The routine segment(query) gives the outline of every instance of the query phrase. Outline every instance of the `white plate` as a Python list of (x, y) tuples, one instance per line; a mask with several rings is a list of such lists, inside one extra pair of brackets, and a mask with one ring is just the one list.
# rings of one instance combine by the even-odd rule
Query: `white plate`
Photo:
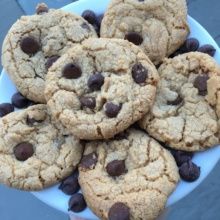
[[(169, 198), (166, 205), (167, 207), (175, 203), (184, 197), (197, 187), (207, 176), (212, 170), (218, 161), (220, 157), (220, 146), (219, 146), (207, 151), (202, 153), (196, 153), (193, 159), (194, 162), (201, 167), (201, 175), (199, 179), (195, 182), (189, 183), (182, 181), (178, 184), (177, 188)], [(67, 196), (58, 189), (58, 185), (52, 187), (42, 191), (32, 193), (42, 201), (51, 206), (63, 212), (67, 213), (69, 196)], [(98, 14), (100, 14), (104, 12), (108, 4), (109, 0), (81, 0), (62, 8), (67, 11), (76, 13), (80, 14), (86, 9), (90, 9), (94, 11)], [(193, 19), (190, 17), (188, 18), (191, 31), (190, 37), (195, 37), (199, 40), (201, 44), (210, 44), (214, 46), (217, 50), (215, 58), (219, 64), (220, 62), (220, 50), (216, 43), (204, 28)], [(0, 79), (0, 103), (5, 102), (10, 102), (10, 98), (16, 90), (16, 88), (8, 77), (3, 69)], [(87, 209), (80, 213), (76, 213), (75, 215), (82, 218), (89, 219), (98, 219), (91, 211), (88, 207)]]

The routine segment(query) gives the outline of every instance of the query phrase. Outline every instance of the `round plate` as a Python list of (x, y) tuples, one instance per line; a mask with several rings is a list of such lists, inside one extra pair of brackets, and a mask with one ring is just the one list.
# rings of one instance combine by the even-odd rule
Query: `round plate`
[[(195, 182), (191, 183), (180, 181), (175, 191), (171, 195), (168, 200), (166, 205), (167, 207), (173, 204), (184, 197), (197, 187), (207, 176), (212, 170), (218, 161), (220, 157), (220, 145), (209, 150), (200, 153), (196, 153), (193, 159), (194, 162), (201, 167), (201, 175), (199, 179)], [(67, 213), (69, 196), (68, 196), (63, 193), (58, 189), (58, 185), (49, 188), (38, 192), (32, 192), (36, 197), (47, 204), (63, 212)], [(73, 12), (80, 15), (85, 9), (90, 9), (94, 11), (98, 14), (104, 13), (109, 2), (109, 0), (81, 0), (66, 6), (67, 7), (62, 8), (66, 11)], [(220, 50), (217, 44), (204, 28), (192, 18), (188, 16), (188, 21), (190, 26), (191, 32), (190, 37), (195, 37), (199, 40), (201, 45), (205, 44), (209, 44), (213, 45), (216, 49), (215, 59), (220, 63)], [(5, 102), (10, 102), (10, 98), (16, 90), (15, 86), (9, 78), (5, 71), (3, 69), (0, 79), (0, 103)], [(87, 209), (82, 212), (78, 213), (73, 213), (77, 216), (85, 219), (89, 219), (93, 220), (98, 219), (91, 211), (88, 207)]]

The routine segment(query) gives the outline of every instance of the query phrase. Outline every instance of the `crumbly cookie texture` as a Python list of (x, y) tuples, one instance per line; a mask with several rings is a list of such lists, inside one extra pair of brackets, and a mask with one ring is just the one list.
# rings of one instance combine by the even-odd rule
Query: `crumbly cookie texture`
[(53, 116), (75, 135), (81, 139), (104, 139), (109, 138), (122, 131), (141, 118), (144, 114), (148, 112), (153, 103), (155, 96), (157, 83), (159, 77), (157, 71), (154, 66), (145, 54), (136, 46), (126, 41), (118, 39), (93, 39), (91, 38), (76, 46), (71, 49), (56, 62), (50, 69), (47, 75), (46, 82), (45, 96), (47, 100)]
[(24, 190), (40, 190), (58, 182), (70, 174), (78, 164), (81, 158), (83, 152), (83, 148), (78, 140), (74, 136), (70, 135), (63, 129), (57, 128), (54, 124), (48, 112), (46, 105), (35, 105), (24, 110), (12, 113), (0, 119), (0, 182), (12, 187)]
[[(175, 162), (171, 154), (165, 149), (160, 146), (157, 142), (142, 131), (130, 129), (125, 132), (126, 136), (122, 139), (118, 138), (107, 141), (95, 141), (86, 144), (83, 158), (79, 166), (79, 182), (87, 203), (94, 213), (102, 219), (107, 219), (111, 212), (115, 211), (112, 207), (116, 204), (123, 203), (129, 211), (130, 219), (156, 219), (165, 206), (168, 197), (175, 188), (179, 180), (178, 170)], [(123, 162), (124, 166), (123, 171), (121, 166), (114, 165), (119, 161)], [(119, 216), (123, 214), (117, 208), (115, 215)], [(93, 165), (90, 155), (93, 154)], [(118, 176), (111, 176), (116, 173)], [(120, 170), (124, 172), (119, 173)]]
[(59, 10), (49, 10), (48, 13), (44, 13), (30, 16), (22, 16), (10, 29), (3, 43), (2, 56), (2, 63), (7, 72), (16, 85), (18, 89), (25, 97), (38, 103), (45, 103), (44, 92), (45, 76), (49, 67), (68, 49), (74, 45), (80, 43), (84, 40), (90, 37), (97, 37), (95, 30), (89, 23), (79, 16)]
[(178, 56), (172, 59), (166, 59), (158, 70), (161, 78), (158, 88), (155, 104), (152, 108), (151, 113), (140, 120), (141, 127), (148, 131), (150, 135), (176, 149), (188, 151), (201, 151), (211, 147), (219, 143), (219, 108), (219, 94), (220, 68), (217, 64), (214, 59), (207, 55), (197, 52), (193, 52)]
[(143, 50), (155, 64), (160, 63), (163, 59), (171, 54), (179, 48), (184, 42), (189, 32), (189, 28), (187, 24), (187, 9), (185, 0), (144, 0), (112, 0), (104, 16), (101, 27), (101, 37), (118, 38), (127, 39), (139, 45)]

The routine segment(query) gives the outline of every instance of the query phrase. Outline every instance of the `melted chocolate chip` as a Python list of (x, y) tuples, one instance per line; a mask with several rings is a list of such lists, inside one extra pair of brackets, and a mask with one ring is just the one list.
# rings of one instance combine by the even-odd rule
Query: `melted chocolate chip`
[(78, 212), (76, 213), (83, 211), (87, 206), (83, 196), (81, 193), (77, 193), (72, 196), (71, 197), (69, 201), (69, 207), (68, 211)]
[(80, 166), (81, 168), (90, 169), (94, 169), (98, 159), (97, 158), (97, 154), (93, 152), (94, 153), (87, 154), (89, 155), (84, 155), (82, 159), (81, 158)]
[(192, 152), (178, 151), (173, 151), (173, 153), (172, 153), (175, 159), (178, 166), (181, 166), (182, 164), (191, 160), (193, 156), (193, 153)]
[(91, 30), (89, 26), (85, 21), (81, 26), (82, 28), (88, 30), (86, 31), (90, 31)]
[(178, 96), (175, 100), (171, 101), (167, 101), (167, 105), (178, 105), (182, 103), (183, 99), (179, 94)]
[(14, 106), (18, 108), (23, 108), (27, 107), (30, 103), (30, 101), (24, 97), (21, 93), (17, 92), (19, 93), (16, 93), (12, 96), (11, 101)]
[(128, 206), (123, 203), (119, 202), (118, 202), (113, 205), (112, 206), (109, 211), (108, 214), (108, 220), (129, 220), (130, 218), (130, 210)]
[(95, 74), (90, 76), (88, 80), (88, 84), (87, 82), (89, 88), (94, 91), (96, 90), (100, 90), (102, 86), (104, 83), (104, 78), (101, 73), (97, 73)]
[(77, 192), (79, 191), (80, 187), (78, 181), (78, 173), (77, 171), (75, 172), (70, 176), (63, 180), (60, 185), (59, 188), (63, 192), (68, 195), (72, 195)]
[(148, 76), (148, 70), (140, 63), (135, 64), (132, 68), (132, 76), (135, 82), (139, 84), (144, 83)]
[(199, 95), (204, 96), (207, 94), (207, 82), (209, 78), (209, 76), (204, 74), (202, 75), (198, 75), (194, 81), (194, 87), (198, 89), (198, 93)]
[(24, 161), (31, 157), (34, 154), (34, 150), (33, 145), (27, 142), (22, 142), (24, 143), (21, 143), (15, 146), (14, 149), (14, 154), (17, 160), (22, 161)]
[(45, 120), (39, 120), (32, 118), (29, 116), (28, 115), (26, 121), (27, 125), (32, 126), (39, 123), (41, 123)]
[(14, 111), (14, 106), (12, 104), (8, 103), (4, 103), (0, 104), (0, 117), (2, 117)]
[(135, 32), (130, 32), (126, 34), (124, 39), (129, 41), (130, 42), (131, 42), (136, 45), (141, 45), (143, 41), (143, 39), (141, 35)]
[(54, 63), (61, 57), (57, 55), (55, 55), (50, 57), (49, 57), (46, 62), (45, 65), (46, 69), (49, 69), (53, 64)]
[(111, 102), (109, 102), (105, 104), (105, 113), (109, 118), (113, 118), (117, 116), (121, 109), (121, 105), (117, 105)]
[(21, 48), (23, 52), (27, 54), (32, 55), (36, 53), (40, 50), (40, 46), (37, 40), (33, 37), (29, 36), (30, 37), (25, 37), (21, 40), (20, 45)]
[(94, 97), (82, 97), (81, 96), (80, 101), (82, 107), (86, 107), (92, 109), (94, 109), (96, 106), (96, 101)]
[(62, 72), (64, 77), (68, 79), (75, 79), (79, 78), (82, 74), (81, 68), (77, 65), (73, 63), (68, 63), (70, 64), (67, 64), (64, 68)]
[(198, 49), (198, 53), (199, 52), (205, 53), (213, 57), (215, 55), (216, 51), (216, 49), (211, 45), (207, 44), (202, 46)]
[(106, 170), (109, 175), (114, 177), (119, 176), (125, 173), (126, 171), (125, 165), (125, 161), (123, 160), (115, 160), (111, 161), (111, 162), (107, 164), (106, 169)]
[(89, 10), (85, 10), (82, 14), (82, 17), (86, 20), (91, 24), (95, 24), (97, 21), (96, 15), (93, 11)]
[(184, 163), (180, 166), (179, 171), (179, 173), (182, 179), (188, 182), (192, 182), (198, 179), (200, 175), (200, 167), (199, 167), (191, 161), (189, 161)]

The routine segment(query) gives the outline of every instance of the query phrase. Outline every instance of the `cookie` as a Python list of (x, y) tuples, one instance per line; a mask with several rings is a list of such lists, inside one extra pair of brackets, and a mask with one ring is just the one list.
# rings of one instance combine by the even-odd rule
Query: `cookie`
[(165, 0), (116, 0), (112, 0), (106, 12), (101, 25), (101, 37), (125, 39), (141, 47), (143, 50), (155, 64), (160, 63), (163, 59), (171, 54), (179, 48), (184, 42), (189, 32), (189, 28), (187, 24), (187, 15), (186, 0), (173, 0), (169, 1)]
[(45, 79), (48, 69), (58, 58), (74, 45), (80, 43), (84, 40), (90, 37), (97, 37), (95, 30), (86, 20), (79, 16), (59, 10), (50, 10), (46, 12), (42, 4), (41, 7), (39, 5), (37, 12), (40, 14), (29, 16), (22, 16), (10, 29), (3, 43), (2, 56), (2, 62), (4, 67), (19, 90), (25, 97), (38, 103), (45, 103), (44, 93)]
[(56, 127), (48, 112), (46, 105), (41, 104), (33, 106), (21, 111), (8, 114), (8, 115), (0, 119), (0, 182), (12, 187), (24, 190), (40, 190), (56, 183), (71, 174), (78, 164), (82, 155), (83, 148), (78, 139), (71, 135), (70, 135), (63, 129)]
[(155, 96), (158, 79), (158, 73), (154, 66), (145, 54), (137, 47), (127, 41), (116, 39), (93, 39), (91, 38), (72, 48), (57, 61), (50, 69), (47, 75), (46, 81), (45, 96), (47, 100), (53, 116), (65, 126), (70, 131), (76, 136), (81, 139), (103, 139), (110, 138), (122, 131), (141, 118), (144, 114), (148, 112), (153, 102)]
[[(179, 178), (177, 167), (174, 159), (170, 153), (164, 148), (160, 146), (157, 142), (142, 131), (130, 129), (124, 133), (124, 138), (121, 136), (108, 141), (94, 141), (86, 144), (84, 154), (79, 166), (79, 182), (87, 204), (96, 215), (101, 219), (155, 219), (164, 208), (168, 197), (175, 188), (178, 182)], [(118, 216), (118, 218), (113, 217)]]
[(161, 78), (158, 89), (154, 106), (152, 108), (151, 113), (144, 117), (140, 122), (141, 127), (145, 129), (150, 135), (171, 147), (175, 149), (187, 151), (200, 151), (205, 150), (219, 143), (219, 96), (215, 95), (218, 93), (218, 87), (216, 83), (219, 82), (220, 73), (220, 69), (215, 60), (208, 55), (197, 52), (191, 52), (175, 57), (172, 59), (166, 59), (158, 70)]

